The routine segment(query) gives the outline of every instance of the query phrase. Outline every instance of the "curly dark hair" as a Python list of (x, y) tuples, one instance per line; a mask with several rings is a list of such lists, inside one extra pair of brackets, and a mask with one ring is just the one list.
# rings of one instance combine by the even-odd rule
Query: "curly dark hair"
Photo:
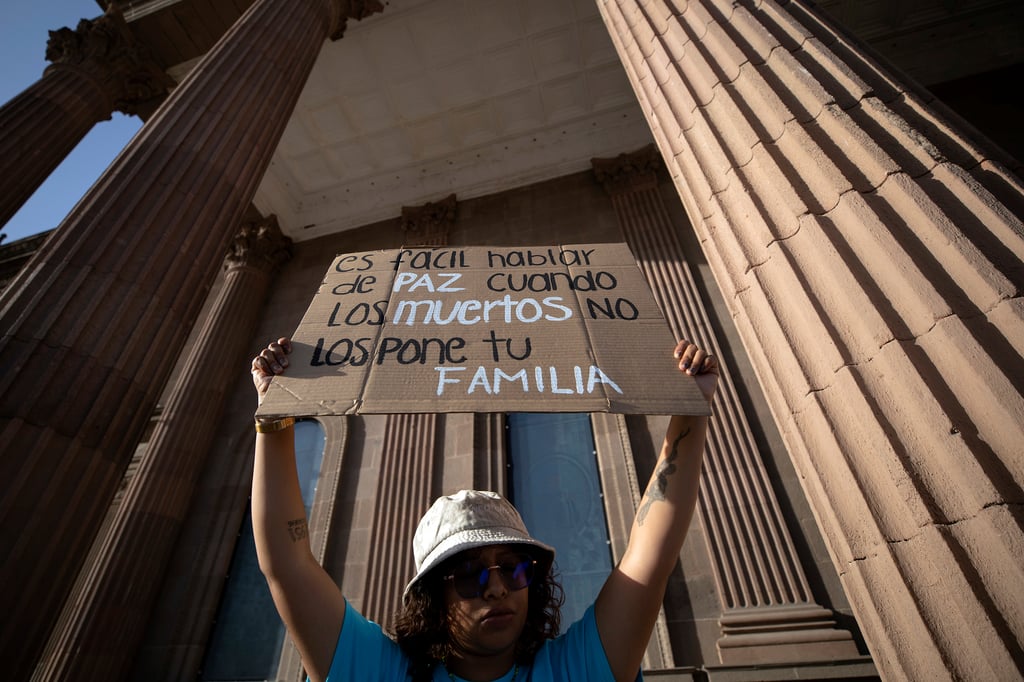
[[(449, 560), (426, 575), (412, 587), (403, 605), (395, 615), (390, 633), (410, 661), (409, 672), (413, 682), (429, 682), (437, 664), (455, 653), (451, 632), (451, 621), (445, 605), (443, 578), (451, 569), (455, 560)], [(542, 555), (532, 555), (538, 562), (535, 576), (530, 585), (526, 622), (516, 646), (515, 659), (519, 665), (529, 665), (545, 640), (556, 638), (560, 630), (560, 610), (564, 600), (564, 594), (549, 557)]]

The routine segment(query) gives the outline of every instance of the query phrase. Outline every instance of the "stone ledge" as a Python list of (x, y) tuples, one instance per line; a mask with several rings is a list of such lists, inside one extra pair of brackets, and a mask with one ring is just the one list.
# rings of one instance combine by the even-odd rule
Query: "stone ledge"
[(789, 680), (800, 680), (804, 682), (812, 682), (816, 680), (876, 680), (881, 679), (869, 655), (825, 663), (793, 664), (773, 664), (742, 666), (710, 665), (698, 667), (683, 667), (661, 670), (644, 670), (644, 679), (667, 682), (767, 682)]

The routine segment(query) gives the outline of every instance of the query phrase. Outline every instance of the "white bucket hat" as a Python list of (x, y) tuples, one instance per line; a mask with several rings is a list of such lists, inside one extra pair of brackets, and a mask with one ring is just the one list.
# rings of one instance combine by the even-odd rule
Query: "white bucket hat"
[(554, 549), (530, 536), (518, 511), (500, 495), (487, 491), (463, 490), (451, 495), (438, 498), (419, 522), (413, 540), (413, 550), (417, 573), (405, 588), (403, 600), (407, 598), (413, 585), (448, 558), (468, 549), (497, 544), (522, 544), (541, 550), (550, 563), (555, 553)]

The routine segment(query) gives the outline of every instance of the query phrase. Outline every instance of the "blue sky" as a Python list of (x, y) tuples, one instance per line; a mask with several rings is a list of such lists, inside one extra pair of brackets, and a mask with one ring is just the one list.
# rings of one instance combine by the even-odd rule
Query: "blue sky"
[[(141, 126), (141, 119), (115, 113), (112, 119), (98, 123), (22, 208), (0, 231), (7, 236), (6, 243), (56, 227), (84, 194)], [(94, 18), (102, 13), (96, 0), (24, 0), (5, 4), (4, 21), (0, 23), (0, 62), (5, 66), (0, 71), (0, 103), (6, 103), (40, 78), (46, 66), (45, 53), (48, 31), (65, 26), (74, 28), (81, 18)]]

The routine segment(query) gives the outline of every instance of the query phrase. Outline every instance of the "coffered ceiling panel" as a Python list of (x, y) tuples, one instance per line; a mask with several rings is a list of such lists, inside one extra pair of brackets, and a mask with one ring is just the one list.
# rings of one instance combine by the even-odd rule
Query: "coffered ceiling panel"
[(499, 96), (492, 101), (499, 115), (499, 132), (509, 134), (523, 132), (541, 126), (544, 122), (544, 114), (539, 91), (535, 88), (529, 88)]
[(343, 40), (325, 45), (255, 200), (263, 212), (276, 214), (285, 230), (299, 240), (399, 215), (402, 205), (418, 205), (455, 192), (464, 199), (587, 169), (591, 158), (629, 151), (650, 142), (650, 134), (593, 2), (570, 0), (521, 0), (515, 2), (484, 0), (390, 0), (384, 13), (350, 25)]

